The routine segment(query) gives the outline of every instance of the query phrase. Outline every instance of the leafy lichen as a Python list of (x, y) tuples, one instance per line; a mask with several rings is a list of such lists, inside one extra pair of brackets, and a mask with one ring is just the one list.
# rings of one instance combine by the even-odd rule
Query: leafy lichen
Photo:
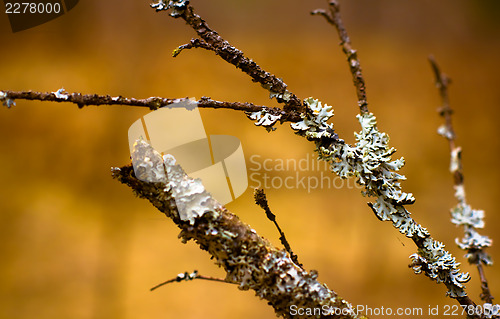
[(165, 10), (172, 9), (170, 16), (174, 17), (178, 17), (181, 16), (189, 3), (189, 0), (169, 0), (167, 3), (167, 0), (160, 0), (156, 3), (151, 4), (151, 7), (155, 9), (157, 12), (160, 11)]
[(355, 177), (358, 184), (364, 186), (363, 195), (376, 198), (374, 202), (369, 205), (377, 217), (382, 221), (390, 221), (398, 231), (420, 243), (418, 253), (411, 256), (413, 269), (417, 274), (422, 272), (437, 282), (444, 282), (448, 288), (448, 294), (454, 298), (466, 296), (463, 284), (470, 279), (468, 273), (460, 273), (459, 264), (445, 248), (443, 244), (431, 238), (429, 232), (411, 218), (410, 213), (404, 206), (415, 203), (414, 194), (402, 192), (401, 181), (406, 179), (404, 175), (397, 173), (404, 165), (404, 158), (392, 160), (392, 155), (396, 152), (395, 148), (389, 146), (389, 136), (385, 133), (378, 130), (376, 117), (371, 113), (363, 113), (357, 116), (361, 129), (359, 133), (355, 133), (356, 144), (352, 146), (337, 138), (332, 125), (326, 122), (333, 116), (332, 108), (315, 99), (309, 98), (304, 101), (306, 105), (306, 112), (301, 114), (302, 120), (291, 125), (296, 133), (315, 142), (319, 158), (330, 163), (332, 171), (342, 178)]
[(263, 111), (259, 111), (255, 112), (247, 112), (246, 114), (249, 119), (257, 121), (255, 123), (256, 126), (261, 126), (265, 127), (268, 131), (273, 130), (274, 132), (275, 128), (274, 125), (280, 118), (281, 120), (281, 114), (279, 115), (274, 115), (270, 113)]
[(67, 100), (69, 96), (68, 95), (64, 88), (60, 88), (62, 89), (58, 89), (56, 92), (52, 92), (57, 99)]
[(331, 106), (323, 105), (317, 98), (316, 100), (310, 97), (304, 100), (306, 107), (305, 113), (301, 114), (302, 121), (296, 123), (292, 123), (291, 126), (300, 135), (302, 135), (309, 139), (319, 139), (323, 137), (326, 137), (330, 138), (336, 136), (334, 132), (332, 124), (327, 123), (328, 119), (334, 114)]

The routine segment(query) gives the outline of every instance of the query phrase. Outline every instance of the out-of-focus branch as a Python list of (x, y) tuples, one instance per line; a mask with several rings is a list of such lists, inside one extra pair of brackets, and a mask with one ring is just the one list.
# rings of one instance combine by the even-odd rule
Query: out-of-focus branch
[(194, 39), (188, 44), (183, 45), (174, 51), (173, 55), (176, 56), (184, 49), (198, 47), (213, 51), (224, 60), (242, 71), (251, 77), (253, 81), (259, 83), (266, 89), (270, 91), (272, 97), (276, 97), (278, 102), (284, 103), (284, 110), (294, 112), (303, 110), (302, 101), (293, 93), (288, 90), (284, 81), (273, 74), (264, 70), (252, 60), (246, 57), (242, 51), (233, 46), (225, 40), (215, 31), (198, 15), (194, 12), (194, 8), (189, 5), (189, 1), (171, 1), (161, 0), (157, 3), (151, 6), (158, 11), (172, 9), (171, 16), (178, 18), (182, 18), (197, 34), (201, 39)]
[[(55, 92), (18, 91), (14, 91), (6, 90), (0, 91), (0, 101), (7, 101), (8, 106), (12, 105), (14, 100), (35, 100), (40, 101), (63, 102), (76, 104), (80, 108), (92, 105), (122, 105), (140, 107), (145, 107), (154, 110), (163, 107), (167, 107), (171, 104), (190, 100), (187, 98), (174, 98), (176, 99), (157, 97), (150, 97), (145, 99), (129, 98), (120, 96), (100, 95), (94, 94), (68, 93), (61, 89)], [(264, 112), (278, 116), (280, 116), (281, 121), (286, 122), (286, 121), (295, 122), (301, 119), (299, 113), (291, 111), (286, 112), (278, 108), (273, 108), (254, 104), (246, 102), (230, 102), (213, 100), (207, 97), (203, 97), (196, 101), (191, 101), (190, 105), (202, 108), (229, 109), (247, 112)]]
[(484, 211), (473, 210), (467, 202), (465, 191), (461, 155), (462, 149), (456, 146), (456, 136), (453, 128), (452, 119), (453, 111), (449, 102), (448, 87), (451, 81), (447, 75), (441, 72), (439, 67), (433, 56), (429, 56), (429, 61), (435, 77), (435, 83), (440, 93), (442, 105), (439, 109), (439, 113), (444, 119), (445, 123), (439, 128), (438, 133), (448, 140), (451, 155), (450, 164), (450, 172), (453, 173), (455, 194), (458, 204), (452, 211), (452, 222), (463, 226), (465, 235), (461, 242), (457, 241), (459, 247), (467, 251), (467, 256), (469, 263), (476, 265), (480, 279), (482, 292), (480, 297), (484, 301), (491, 304), (494, 298), (489, 288), (483, 265), (490, 265), (493, 263), (490, 256), (483, 250), (492, 244), (491, 239), (478, 233), (475, 229), (484, 227), (483, 219), (484, 215)]
[(352, 48), (350, 39), (342, 21), (341, 17), (339, 4), (337, 0), (329, 0), (329, 10), (319, 9), (312, 11), (311, 14), (323, 16), (326, 20), (336, 28), (340, 40), (340, 44), (345, 55), (346, 55), (352, 76), (358, 100), (358, 105), (361, 113), (369, 113), (366, 91), (365, 81), (362, 72), (361, 66), (357, 55), (357, 51)]
[[(285, 251), (274, 247), (254, 230), (218, 203), (204, 190), (199, 181), (189, 178), (170, 156), (163, 158), (146, 143), (139, 141), (134, 145), (132, 158), (137, 165), (136, 172), (131, 165), (111, 170), (113, 177), (131, 188), (137, 196), (148, 200), (159, 210), (172, 220), (181, 230), (179, 237), (184, 242), (194, 240), (202, 249), (207, 251), (226, 272), (225, 281), (238, 284), (241, 290), (254, 290), (259, 297), (266, 300), (274, 309), (277, 315), (286, 318), (297, 318), (293, 313), (293, 307), (316, 309), (329, 309), (342, 312), (343, 316), (335, 316), (321, 312), (321, 318), (362, 318), (351, 305), (321, 283), (317, 281), (317, 273), (313, 271), (308, 272), (296, 265)], [(304, 316), (304, 318), (313, 318), (313, 316)], [(143, 181), (145, 177), (148, 181)]]

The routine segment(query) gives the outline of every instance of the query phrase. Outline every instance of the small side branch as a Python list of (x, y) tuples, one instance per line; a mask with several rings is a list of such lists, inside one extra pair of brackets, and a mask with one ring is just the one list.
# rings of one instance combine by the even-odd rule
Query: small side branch
[(161, 287), (170, 283), (176, 282), (187, 281), (191, 281), (197, 279), (212, 281), (219, 282), (235, 284), (223, 279), (213, 277), (200, 275), (197, 270), (195, 270), (191, 273), (186, 272), (178, 274), (175, 278), (174, 278), (161, 283), (151, 288), (150, 291), (153, 291)]
[(365, 81), (362, 72), (361, 66), (357, 55), (357, 51), (352, 48), (350, 39), (342, 21), (340, 11), (340, 6), (337, 0), (329, 0), (329, 10), (319, 9), (315, 10), (310, 14), (323, 16), (326, 20), (336, 28), (340, 40), (340, 44), (345, 55), (346, 55), (355, 88), (358, 100), (358, 104), (361, 113), (369, 113), (366, 91)]
[(462, 225), (464, 230), (464, 237), (461, 242), (457, 241), (458, 246), (467, 251), (467, 255), (469, 263), (477, 266), (481, 285), (482, 292), (480, 298), (484, 301), (491, 304), (494, 298), (490, 291), (483, 266), (492, 264), (491, 257), (483, 249), (491, 245), (491, 239), (478, 233), (475, 229), (484, 227), (483, 219), (484, 215), (484, 211), (473, 210), (467, 202), (465, 193), (464, 180), (461, 157), (461, 148), (456, 146), (456, 136), (453, 128), (452, 119), (453, 110), (452, 110), (449, 102), (448, 87), (451, 82), (450, 78), (445, 74), (441, 72), (439, 67), (433, 56), (429, 56), (429, 61), (435, 77), (435, 82), (440, 94), (442, 105), (438, 110), (440, 115), (444, 118), (444, 124), (438, 129), (438, 133), (448, 140), (451, 155), (450, 166), (450, 171), (453, 175), (454, 179), (455, 196), (458, 202), (457, 206), (452, 211), (452, 222), (458, 225)]
[(280, 234), (280, 240), (282, 244), (285, 248), (289, 254), (293, 262), (302, 268), (304, 267), (298, 260), (298, 256), (293, 252), (289, 243), (286, 238), (285, 234), (279, 226), (276, 220), (276, 216), (272, 212), (269, 207), (266, 195), (263, 189), (255, 189), (254, 196), (256, 204), (260, 206), (266, 213), (267, 218), (272, 221)]
[(202, 39), (194, 38), (189, 43), (179, 46), (178, 48), (173, 51), (172, 55), (173, 57), (177, 57), (183, 50), (197, 48), (202, 48), (206, 50), (212, 51), (213, 47), (203, 40)]

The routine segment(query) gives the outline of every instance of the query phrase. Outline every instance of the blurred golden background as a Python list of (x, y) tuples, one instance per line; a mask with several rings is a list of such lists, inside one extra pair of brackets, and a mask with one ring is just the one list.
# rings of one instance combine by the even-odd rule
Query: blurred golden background
[[(129, 163), (127, 128), (149, 110), (122, 106), (92, 106), (79, 110), (75, 105), (21, 101), (10, 109), (0, 106), (0, 135), (2, 143), (0, 155), (0, 318), (274, 318), (274, 311), (251, 292), (239, 291), (235, 286), (203, 281), (172, 284), (151, 293), (149, 288), (182, 272), (197, 269), (204, 275), (225, 276), (194, 243), (182, 244), (177, 238), (178, 231), (173, 223), (110, 176), (110, 167)], [(476, 269), (469, 266), (454, 241), (463, 232), (450, 223), (449, 209), (455, 205), (451, 177), (448, 171), (449, 152), (446, 141), (435, 132), (441, 121), (435, 109), (441, 104), (426, 57), (432, 53), (453, 82), (450, 91), (458, 142), (462, 146), (466, 191), (472, 207), (486, 210), (486, 228), (482, 231), (495, 241), (489, 252), (495, 261), (500, 261), (499, 238), (498, 182), (500, 178), (498, 124), (500, 113), (499, 64), (500, 48), (500, 4), (496, 0), (384, 1), (354, 0), (341, 2), (344, 20), (359, 55), (366, 78), (370, 108), (378, 117), (379, 128), (391, 135), (391, 143), (406, 160), (404, 191), (413, 192), (418, 201), (411, 207), (412, 215), (452, 252), (472, 276), (467, 292), (479, 303), (479, 286)], [(181, 21), (150, 9), (148, 1), (104, 1), (90, 0), (81, 2), (68, 13), (48, 23), (12, 34), (6, 14), (0, 14), (0, 90), (55, 91), (63, 86), (69, 92), (121, 95), (135, 98), (205, 96), (228, 101), (245, 101), (274, 106), (266, 91), (212, 53), (201, 50), (186, 51), (174, 60), (170, 52), (196, 35)], [(407, 269), (409, 255), (415, 252), (415, 246), (386, 223), (378, 222), (355, 187), (336, 189), (267, 189), (268, 201), (305, 268), (319, 270), (319, 279), (350, 302), (375, 308), (420, 307), (455, 305), (455, 301), (445, 298), (445, 288)], [(358, 128), (356, 100), (349, 72), (333, 29), (322, 18), (309, 16), (311, 10), (326, 6), (326, 1), (266, 1), (192, 0), (193, 5), (215, 30), (266, 69), (284, 80), (301, 99), (312, 95), (335, 108), (334, 124), (339, 135), (351, 143)], [(256, 126), (241, 113), (229, 110), (201, 110), (207, 133), (234, 135), (241, 140), (249, 170), (258, 169), (255, 161), (297, 159), (312, 155), (313, 145), (293, 134), (287, 123), (271, 134)], [(278, 232), (253, 201), (251, 189), (227, 207), (279, 247)], [(486, 269), (493, 295), (500, 295), (500, 269), (498, 265)], [(269, 177), (295, 176), (295, 172), (271, 170)], [(312, 170), (302, 176), (319, 176), (321, 172)]]

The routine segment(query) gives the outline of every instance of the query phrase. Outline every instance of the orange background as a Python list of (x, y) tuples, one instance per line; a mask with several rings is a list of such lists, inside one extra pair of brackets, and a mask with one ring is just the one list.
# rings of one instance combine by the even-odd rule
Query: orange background
[[(75, 105), (20, 101), (11, 109), (0, 106), (0, 259), (0, 318), (274, 318), (273, 310), (251, 292), (243, 292), (231, 285), (200, 281), (170, 285), (152, 293), (149, 288), (182, 272), (198, 269), (201, 274), (221, 277), (225, 275), (194, 243), (182, 244), (177, 238), (178, 228), (145, 201), (134, 197), (131, 190), (110, 178), (110, 167), (129, 163), (127, 128), (149, 110), (119, 106), (92, 106), (79, 110)], [(413, 193), (418, 200), (411, 210), (415, 219), (429, 229), (435, 238), (444, 242), (472, 276), (467, 290), (478, 303), (479, 287), (476, 270), (470, 267), (453, 241), (463, 233), (449, 222), (449, 209), (454, 206), (452, 179), (448, 171), (449, 152), (446, 141), (435, 133), (441, 121), (436, 112), (440, 102), (426, 58), (431, 52), (454, 81), (450, 89), (458, 145), (462, 145), (466, 192), (472, 207), (486, 210), (486, 228), (482, 231), (496, 242), (489, 252), (495, 261), (500, 259), (498, 223), (499, 157), (498, 119), (500, 115), (499, 65), (500, 45), (497, 1), (442, 0), (438, 1), (354, 0), (342, 2), (343, 15), (366, 76), (370, 110), (377, 115), (380, 129), (390, 134), (391, 143), (406, 160), (404, 190)], [(159, 96), (172, 98), (209, 96), (217, 100), (244, 101), (274, 106), (266, 91), (212, 53), (201, 50), (186, 51), (174, 60), (170, 52), (196, 35), (181, 21), (150, 9), (147, 1), (108, 1), (84, 0), (67, 14), (42, 26), (12, 34), (5, 14), (0, 14), (0, 89), (54, 91), (63, 87), (69, 92), (107, 94), (141, 98)], [(388, 223), (379, 223), (356, 188), (307, 190), (299, 189), (267, 189), (269, 203), (305, 268), (319, 270), (319, 279), (350, 302), (375, 308), (419, 307), (424, 308), (457, 304), (444, 296), (445, 288), (406, 268), (415, 246)], [(285, 80), (291, 90), (301, 98), (312, 96), (335, 107), (335, 129), (347, 142), (354, 142), (352, 132), (358, 130), (356, 100), (349, 73), (333, 29), (322, 18), (309, 16), (311, 10), (326, 6), (325, 1), (264, 1), (192, 0), (192, 4), (214, 29), (264, 68)], [(208, 134), (227, 134), (240, 138), (249, 169), (256, 166), (249, 161), (253, 154), (271, 160), (301, 159), (312, 153), (313, 145), (293, 134), (287, 123), (271, 134), (253, 124), (240, 112), (228, 110), (200, 110)], [(280, 246), (277, 231), (253, 201), (251, 189), (227, 207), (264, 236)], [(500, 270), (497, 266), (486, 269), (493, 295), (499, 295)], [(272, 171), (270, 177), (295, 176), (293, 171)], [(318, 171), (300, 172), (306, 176), (318, 176)]]

